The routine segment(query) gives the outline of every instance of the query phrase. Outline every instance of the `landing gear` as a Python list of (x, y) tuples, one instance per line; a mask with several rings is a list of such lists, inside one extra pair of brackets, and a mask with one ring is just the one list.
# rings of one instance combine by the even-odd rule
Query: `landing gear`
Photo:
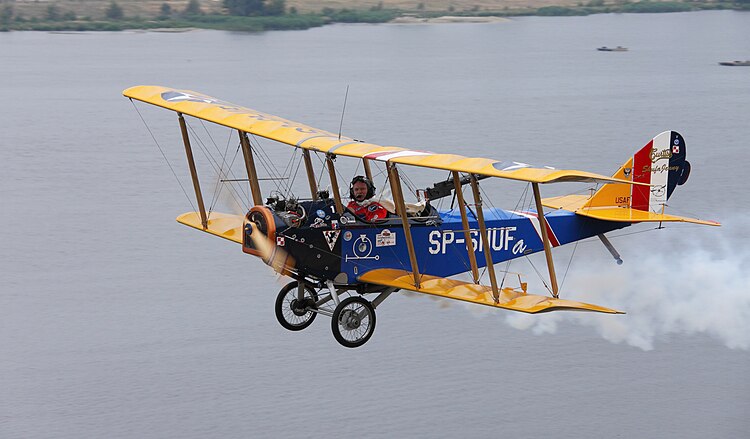
[(358, 294), (378, 294), (371, 302), (360, 295), (354, 295), (344, 298), (344, 294), (353, 294), (355, 289), (348, 285), (334, 286), (332, 281), (324, 283), (320, 282), (299, 281), (295, 280), (284, 286), (278, 294), (275, 306), (275, 311), (277, 319), (284, 328), (293, 331), (299, 331), (308, 327), (319, 313), (332, 318), (331, 328), (334, 336), (338, 343), (345, 347), (354, 348), (364, 345), (370, 338), (374, 332), (376, 320), (375, 309), (392, 293), (398, 289), (392, 288), (380, 288), (368, 291), (357, 291)]
[(340, 302), (333, 312), (331, 325), (333, 334), (337, 341), (342, 345), (349, 348), (355, 348), (360, 346), (367, 342), (372, 335), (375, 327), (376, 319), (374, 309), (370, 302), (363, 298), (358, 296), (353, 296), (347, 298)]
[(318, 295), (311, 287), (305, 284), (302, 292), (297, 281), (293, 281), (282, 288), (277, 297), (275, 305), (275, 311), (277, 319), (282, 326), (287, 329), (293, 331), (299, 331), (308, 327), (315, 319), (318, 313), (314, 311), (318, 300)]

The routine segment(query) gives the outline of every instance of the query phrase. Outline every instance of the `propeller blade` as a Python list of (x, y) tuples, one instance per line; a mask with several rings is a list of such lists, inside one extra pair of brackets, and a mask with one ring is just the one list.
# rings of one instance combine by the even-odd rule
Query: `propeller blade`
[(271, 267), (278, 273), (283, 275), (287, 275), (291, 274), (289, 270), (295, 267), (295, 260), (283, 249), (279, 247), (274, 243), (264, 234), (260, 231), (256, 224), (252, 223), (248, 223), (252, 229), (250, 236), (254, 246), (259, 252), (264, 263)]

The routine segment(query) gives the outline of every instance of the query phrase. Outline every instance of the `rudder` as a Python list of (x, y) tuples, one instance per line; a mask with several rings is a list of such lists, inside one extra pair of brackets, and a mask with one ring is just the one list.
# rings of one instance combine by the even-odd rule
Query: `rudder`
[(632, 157), (632, 181), (653, 185), (650, 187), (631, 185), (632, 198), (631, 205), (634, 209), (658, 213), (662, 212), (664, 205), (673, 192), (677, 185), (682, 185), (687, 181), (690, 171), (690, 164), (686, 159), (686, 151), (684, 139), (677, 131), (665, 131), (655, 137)]
[(661, 213), (666, 202), (672, 194), (676, 186), (684, 184), (687, 180), (691, 169), (690, 164), (686, 159), (686, 151), (684, 139), (677, 131), (665, 131), (656, 136), (624, 163), (612, 177), (651, 185), (652, 186), (630, 185), (614, 183), (606, 184), (595, 193), (583, 207), (622, 207), (657, 213)]
[(718, 222), (665, 214), (666, 202), (672, 194), (677, 186), (686, 183), (690, 172), (690, 164), (686, 159), (685, 143), (683, 137), (675, 131), (665, 131), (655, 137), (639, 150), (620, 167), (612, 177), (642, 184), (608, 183), (604, 185), (592, 195), (575, 194), (543, 199), (542, 204), (546, 207), (571, 211), (579, 215), (606, 221), (633, 223), (650, 222), (684, 222), (716, 226), (720, 225)]

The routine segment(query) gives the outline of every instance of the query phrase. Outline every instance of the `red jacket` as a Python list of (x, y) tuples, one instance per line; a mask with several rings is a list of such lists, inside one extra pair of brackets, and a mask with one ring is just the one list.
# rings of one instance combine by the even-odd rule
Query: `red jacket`
[(363, 201), (361, 204), (353, 200), (347, 205), (347, 208), (360, 218), (368, 222), (374, 221), (387, 218), (388, 212), (383, 206), (376, 202), (372, 201)]

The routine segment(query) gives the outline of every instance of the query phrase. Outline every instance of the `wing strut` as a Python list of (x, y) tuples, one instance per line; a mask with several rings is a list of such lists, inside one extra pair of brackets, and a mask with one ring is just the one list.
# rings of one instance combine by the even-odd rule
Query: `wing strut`
[(480, 277), (475, 252), (472, 243), (464, 198), (462, 191), (462, 186), (460, 177), (458, 171), (452, 171), (453, 180), (458, 203), (461, 215), (464, 238), (471, 266), (474, 283), (479, 285)]
[(547, 223), (544, 214), (539, 188), (539, 184), (534, 182), (532, 185), (537, 212), (537, 217), (539, 221), (546, 259), (552, 288), (552, 293), (554, 298), (558, 299), (558, 287), (552, 256), (550, 243), (547, 231)]
[(480, 228), (481, 239), (484, 247), (484, 252), (486, 265), (490, 278), (493, 296), (495, 303), (499, 303), (499, 292), (491, 254), (491, 244), (488, 238), (488, 233), (482, 210), (482, 201), (479, 189), (477, 178), (475, 174), (470, 174), (471, 182), (476, 209), (477, 218)]
[(252, 194), (253, 200), (255, 206), (262, 206), (263, 204), (262, 195), (259, 184), (255, 165), (252, 150), (246, 133), (240, 130), (237, 131), (239, 135), (244, 157), (247, 173)]
[(326, 165), (329, 172), (329, 176), (331, 184), (331, 189), (333, 192), (336, 210), (339, 215), (343, 213), (343, 206), (340, 193), (336, 175), (335, 171), (334, 164), (335, 155), (331, 154), (326, 154)]
[(312, 198), (313, 201), (317, 201), (318, 197), (317, 192), (318, 192), (312, 163), (309, 150), (303, 148), (303, 156), (309, 184), (310, 189)]
[(411, 265), (415, 288), (420, 289), (420, 277), (414, 245), (409, 224), (401, 186), (398, 171), (395, 163), (387, 162), (388, 175), (397, 212), (401, 218), (406, 239), (409, 256)]
[(203, 199), (198, 178), (195, 164), (187, 129), (183, 114), (178, 112), (178, 118), (185, 148), (190, 171), (198, 205), (201, 219), (201, 223), (204, 230), (208, 229), (208, 222)]
[(373, 182), (373, 178), (369, 159), (363, 158), (362, 160), (365, 173), (366, 176), (369, 181)]

